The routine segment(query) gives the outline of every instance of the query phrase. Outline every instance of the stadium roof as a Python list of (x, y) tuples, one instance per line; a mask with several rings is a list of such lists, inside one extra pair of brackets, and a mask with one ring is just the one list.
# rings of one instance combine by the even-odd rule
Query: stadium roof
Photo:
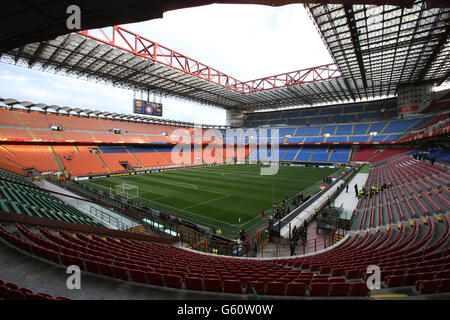
[(353, 5), (323, 5), (311, 4), (307, 5), (319, 31), (344, 78), (361, 80), (365, 87), (369, 87), (368, 80), (390, 84), (385, 88), (389, 96), (399, 85), (429, 82), (440, 85), (449, 77), (450, 65), (450, 10), (446, 8), (427, 9), (426, 1), (418, 1), (410, 8), (387, 6)]
[[(49, 1), (33, 0), (25, 1), (4, 1), (0, 13), (0, 20), (2, 24), (0, 31), (0, 51), (13, 49), (28, 43), (48, 40), (67, 33), (66, 20), (68, 16), (67, 11), (68, 6), (75, 4), (80, 7), (83, 18), (82, 29), (95, 29), (114, 25), (145, 21), (163, 17), (163, 13), (167, 11), (216, 3), (259, 4), (263, 5), (278, 6), (294, 3), (318, 2), (309, 0), (244, 0), (238, 1), (234, 0), (199, 0), (191, 1), (169, 0), (133, 0), (121, 1), (99, 0), (79, 0), (75, 1), (69, 0)], [(346, 4), (351, 5), (361, 3), (380, 5), (387, 4), (406, 7), (410, 7), (415, 0), (334, 0), (320, 2), (325, 3)], [(447, 0), (427, 0), (428, 7), (446, 7)]]
[[(227, 109), (244, 111), (260, 109), (269, 109), (302, 105), (314, 105), (375, 99), (395, 96), (398, 86), (428, 81), (438, 84), (448, 79), (450, 67), (448, 35), (450, 30), (449, 9), (441, 8), (428, 9), (426, 1), (391, 1), (370, 1), (370, 3), (389, 3), (401, 6), (351, 5), (359, 1), (333, 1), (333, 5), (311, 4), (307, 6), (336, 64), (316, 67), (250, 81), (243, 82), (150, 40), (117, 26), (107, 29), (80, 32), (59, 36), (54, 39), (31, 43), (8, 51), (1, 57), (2, 61), (106, 83), (127, 89), (138, 90), (191, 100)], [(174, 1), (163, 2), (170, 8), (178, 8)], [(271, 1), (277, 5), (285, 4), (299, 1)], [(268, 1), (245, 1), (249, 3), (268, 3)], [(194, 4), (204, 4), (208, 1), (199, 1)], [(218, 1), (229, 3), (233, 1)]]

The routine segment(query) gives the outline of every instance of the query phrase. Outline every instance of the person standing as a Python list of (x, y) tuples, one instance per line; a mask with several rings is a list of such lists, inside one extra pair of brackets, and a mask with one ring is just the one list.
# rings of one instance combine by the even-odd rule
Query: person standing
[(348, 193), (349, 186), (350, 185), (346, 184), (346, 193)]
[(355, 196), (358, 197), (358, 187), (356, 183), (354, 186), (355, 192)]
[(291, 240), (290, 245), (291, 256), (294, 256), (295, 254), (296, 242), (292, 241)]

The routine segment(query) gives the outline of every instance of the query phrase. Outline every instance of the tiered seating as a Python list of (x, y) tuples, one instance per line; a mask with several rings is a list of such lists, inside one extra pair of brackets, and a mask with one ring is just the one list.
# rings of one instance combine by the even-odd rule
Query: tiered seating
[[(336, 295), (368, 296), (369, 290), (360, 283), (346, 283), (342, 277), (336, 278), (320, 275), (315, 275), (311, 272), (302, 272), (286, 266), (277, 265), (267, 261), (248, 259), (240, 259), (201, 254), (155, 243), (149, 243), (122, 238), (116, 239), (78, 233), (73, 235), (62, 230), (56, 232), (43, 228), (39, 228), (39, 235), (31, 230), (21, 225), (15, 225), (22, 236), (19, 237), (9, 232), (0, 225), (0, 237), (22, 250), (61, 265), (77, 265), (84, 271), (122, 280), (181, 289), (242, 294), (252, 294), (267, 295), (328, 296), (330, 287)], [(342, 286), (347, 286), (347, 291), (342, 290)]]
[[(168, 137), (176, 130), (184, 129), (184, 133), (180, 135), (192, 136), (193, 132), (193, 128), (186, 128), (153, 124), (135, 123), (130, 121), (96, 118), (84, 116), (47, 114), (36, 111), (27, 112), (18, 110), (10, 110), (2, 108), (0, 111), (2, 115), (0, 118), (0, 137), (5, 138), (12, 141), (17, 140), (22, 140), (31, 141), (35, 140), (54, 141), (65, 141), (95, 143), (103, 142), (104, 143), (147, 143), (151, 142), (160, 143), (168, 143)], [(63, 131), (54, 131), (50, 128), (53, 124), (62, 127)], [(114, 134), (112, 129), (121, 129), (121, 134)]]
[(85, 224), (95, 226), (103, 226), (91, 218), (47, 192), (35, 187), (31, 182), (24, 178), (5, 171), (0, 171), (0, 209), (5, 212), (10, 212), (43, 218), (53, 219), (68, 222)]
[(360, 146), (358, 150), (353, 153), (353, 161), (368, 162), (374, 162), (381, 161), (396, 155), (415, 150), (414, 148), (383, 148), (371, 146)]
[[(263, 125), (270, 125), (274, 126), (281, 125), (295, 125), (335, 123), (344, 123), (365, 120), (374, 121), (397, 117), (397, 105), (395, 100), (383, 101), (367, 104), (363, 104), (340, 106), (319, 107), (293, 110), (280, 111), (252, 114), (248, 114), (244, 123), (244, 127), (255, 127)], [(384, 112), (380, 111), (384, 108)]]
[(450, 192), (446, 189), (450, 182), (450, 177), (446, 169), (426, 163), (415, 160), (409, 155), (402, 155), (376, 165), (371, 170), (365, 185), (366, 189), (376, 186), (381, 186), (390, 182), (393, 186), (389, 189), (386, 189), (368, 198), (361, 198), (358, 203), (357, 210), (357, 215), (361, 218), (359, 228), (368, 228), (380, 225), (403, 221), (414, 218), (445, 212), (450, 209)]
[[(73, 175), (81, 175), (101, 173), (110, 172), (111, 170), (102, 163), (100, 158), (98, 154), (94, 154), (88, 149), (97, 149), (97, 146), (53, 146), (54, 151), (61, 159), (63, 163), (66, 170), (71, 171)], [(73, 155), (73, 160), (69, 160), (64, 156)]]
[[(45, 114), (38, 112), (28, 112), (17, 110), (8, 111), (8, 112), (15, 113), (15, 116), (19, 119), (20, 125), (18, 126), (23, 126), (33, 128), (49, 128), (54, 123), (49, 123), (49, 122)], [(8, 113), (6, 112), (2, 112), (2, 114), (4, 113)], [(1, 123), (3, 124), (3, 120)]]
[(36, 293), (31, 290), (27, 288), (20, 288), (17, 284), (11, 283), (6, 283), (2, 280), (0, 280), (0, 299), (9, 300), (72, 300), (65, 297), (58, 297), (54, 298), (51, 294), (40, 292)]
[(27, 130), (23, 129), (1, 127), (0, 130), (0, 138), (2, 139), (6, 139), (16, 141), (27, 140), (29, 141), (34, 139), (33, 137)]
[(48, 146), (32, 145), (5, 145), (1, 153), (5, 158), (10, 160), (26, 168), (38, 168), (42, 172), (46, 172), (57, 171), (57, 168), (54, 159), (52, 155), (51, 150)]
[[(450, 216), (441, 217), (441, 222), (436, 222), (434, 217), (426, 219), (426, 225), (417, 221), (410, 224), (400, 224), (396, 226), (390, 226), (385, 229), (378, 228), (374, 231), (359, 232), (348, 238), (344, 244), (337, 248), (327, 252), (306, 257), (291, 259), (277, 259), (273, 261), (281, 265), (297, 267), (303, 271), (316, 272), (328, 277), (333, 276), (345, 276), (345, 280), (356, 279), (365, 280), (370, 275), (366, 273), (368, 266), (373, 265), (379, 266), (381, 270), (381, 279), (387, 287), (421, 285), (421, 280), (433, 280), (442, 283), (441, 279), (450, 277), (450, 249), (446, 244), (450, 235)], [(449, 293), (448, 287), (442, 286), (440, 287), (446, 289)]]

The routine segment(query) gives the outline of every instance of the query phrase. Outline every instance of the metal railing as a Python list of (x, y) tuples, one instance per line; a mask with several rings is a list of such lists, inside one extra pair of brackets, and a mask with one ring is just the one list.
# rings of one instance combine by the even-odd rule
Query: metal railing
[(126, 230), (138, 225), (138, 224), (133, 225), (129, 225), (123, 222), (122, 216), (120, 219), (119, 219), (99, 209), (92, 206), (91, 205), (89, 210), (90, 214), (96, 217), (102, 221), (108, 223), (108, 224), (117, 228), (117, 230), (126, 231)]

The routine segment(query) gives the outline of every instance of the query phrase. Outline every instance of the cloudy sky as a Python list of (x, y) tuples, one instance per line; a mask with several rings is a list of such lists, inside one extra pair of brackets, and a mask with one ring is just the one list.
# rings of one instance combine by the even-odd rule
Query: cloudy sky
[[(124, 25), (125, 28), (221, 71), (242, 81), (246, 81), (277, 74), (330, 63), (333, 61), (303, 6), (299, 4), (275, 7), (252, 5), (221, 5), (215, 4), (201, 7), (166, 12), (163, 18), (141, 23)], [(0, 97), (43, 103), (124, 113), (132, 113), (133, 92), (78, 79), (32, 70), (0, 62)], [(225, 111), (215, 108), (194, 103), (167, 98), (163, 98), (163, 118), (209, 124), (226, 124)]]

